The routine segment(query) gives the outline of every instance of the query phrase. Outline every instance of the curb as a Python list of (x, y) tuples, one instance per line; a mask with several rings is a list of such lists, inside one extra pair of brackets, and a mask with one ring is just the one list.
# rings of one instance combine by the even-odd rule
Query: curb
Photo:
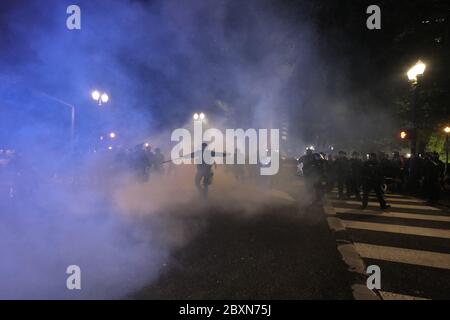
[(348, 267), (348, 271), (354, 275), (354, 282), (352, 286), (352, 293), (355, 300), (382, 300), (380, 294), (375, 290), (373, 291), (367, 288), (366, 281), (367, 277), (366, 270), (366, 266), (363, 260), (358, 253), (354, 244), (341, 219), (337, 216), (335, 211), (329, 200), (327, 194), (323, 201), (323, 205), (324, 211), (327, 216), (327, 220), (330, 230), (334, 231), (338, 250), (341, 255), (342, 259)]

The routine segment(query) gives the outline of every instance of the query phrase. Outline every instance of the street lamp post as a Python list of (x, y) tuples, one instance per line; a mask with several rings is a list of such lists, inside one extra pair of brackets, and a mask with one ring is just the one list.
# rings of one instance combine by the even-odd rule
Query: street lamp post
[(193, 118), (195, 121), (199, 120), (203, 121), (206, 117), (204, 113), (203, 112), (201, 113), (194, 113)]
[(417, 142), (418, 138), (417, 125), (417, 115), (418, 93), (418, 76), (422, 76), (425, 72), (426, 66), (424, 63), (419, 60), (415, 65), (408, 70), (407, 75), (410, 82), (411, 82), (413, 93), (412, 110), (411, 108), (412, 118), (411, 141), (411, 154), (416, 156), (417, 150)]
[(444, 129), (445, 134), (446, 132), (445, 148), (446, 154), (445, 171), (445, 175), (447, 175), (448, 162), (449, 152), (449, 139), (450, 127), (448, 126), (447, 125)]
[(109, 97), (107, 93), (102, 93), (97, 90), (93, 90), (91, 94), (92, 99), (96, 101), (97, 102), (99, 106), (101, 106), (109, 101)]
[(56, 97), (55, 97), (43, 92), (40, 92), (40, 94), (41, 94), (52, 100), (57, 102), (70, 108), (71, 110), (71, 122), (70, 133), (70, 137), (72, 144), (73, 145), (75, 134), (75, 124), (76, 114), (75, 105), (69, 103)]
[(72, 143), (74, 141), (75, 127), (75, 106), (73, 105), (69, 106), (71, 107), (71, 139)]

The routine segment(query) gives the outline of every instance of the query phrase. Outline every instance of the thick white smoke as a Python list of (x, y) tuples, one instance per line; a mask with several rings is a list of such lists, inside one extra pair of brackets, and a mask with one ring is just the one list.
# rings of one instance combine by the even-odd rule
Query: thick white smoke
[[(190, 120), (193, 111), (206, 111), (214, 128), (278, 128), (278, 118), (292, 97), (287, 93), (293, 69), (311, 59), (307, 41), (308, 28), (295, 33), (262, 2), (225, 1), (221, 7), (210, 1), (126, 1), (120, 2), (82, 1), (82, 32), (72, 33), (65, 29), (66, 8), (70, 1), (55, 1), (44, 7), (41, 1), (29, 0), (11, 8), (9, 30), (16, 52), (22, 52), (0, 74), (7, 79), (18, 79), (12, 86), (47, 92), (74, 103), (77, 109), (76, 136), (81, 145), (96, 141), (103, 130), (115, 129), (123, 143), (130, 145), (148, 136), (154, 146), (170, 150), (170, 135), (161, 138), (161, 132), (168, 132)], [(133, 178), (107, 168), (111, 160), (106, 155), (82, 157), (77, 162), (54, 145), (69, 143), (49, 128), (56, 123), (66, 130), (69, 112), (61, 106), (52, 105), (30, 93), (31, 104), (22, 94), (11, 97), (9, 89), (0, 91), (2, 118), (21, 127), (20, 132), (2, 131), (0, 135), (16, 147), (22, 158), (22, 166), (34, 180), (26, 183), (30, 191), (3, 196), (0, 203), (0, 298), (76, 299), (81, 298), (121, 298), (154, 280), (169, 261), (173, 250), (181, 248), (199, 233), (216, 206), (242, 212), (242, 217), (250, 217), (269, 205), (278, 206), (293, 205), (292, 199), (271, 190), (267, 181), (259, 181), (257, 185), (240, 185), (220, 170), (216, 174), (208, 203), (202, 201), (193, 185), (194, 167), (177, 168), (175, 175), (151, 178), (150, 182), (141, 184)], [(99, 85), (108, 89), (111, 99), (106, 108), (100, 109), (88, 99), (90, 90)], [(82, 273), (81, 291), (66, 289), (66, 267), (78, 264)], [(50, 142), (56, 136), (62, 139)], [(45, 109), (49, 116), (42, 117)]]

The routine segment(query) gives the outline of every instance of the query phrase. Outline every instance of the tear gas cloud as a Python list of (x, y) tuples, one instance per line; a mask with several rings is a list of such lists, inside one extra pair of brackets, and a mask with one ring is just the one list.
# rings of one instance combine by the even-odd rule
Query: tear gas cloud
[[(0, 60), (0, 147), (15, 150), (21, 173), (2, 179), (25, 187), (14, 194), (2, 187), (0, 226), (0, 253), (3, 261), (0, 267), (0, 298), (114, 298), (123, 297), (155, 279), (170, 259), (170, 253), (186, 244), (206, 223), (201, 214), (217, 206), (231, 206), (230, 211), (242, 210), (243, 216), (256, 214), (261, 206), (287, 204), (284, 200), (261, 186), (236, 186), (219, 170), (209, 204), (199, 203), (193, 183), (193, 167), (181, 168), (172, 176), (151, 179), (148, 183), (139, 184), (133, 176), (118, 173), (109, 165), (114, 153), (99, 149), (99, 137), (115, 131), (114, 147), (130, 147), (148, 140), (153, 147), (161, 147), (167, 154), (170, 149), (170, 133), (176, 128), (191, 126), (193, 112), (206, 112), (210, 126), (218, 128), (278, 128), (285, 117), (290, 119), (289, 127), (302, 126), (293, 119), (304, 115), (304, 106), (321, 100), (326, 105), (330, 100), (321, 93), (311, 97), (320, 86), (321, 76), (316, 71), (320, 62), (316, 33), (309, 17), (306, 2), (304, 19), (294, 18), (275, 1), (202, 1), (198, 0), (182, 1), (168, 0), (78, 1), (82, 16), (82, 30), (72, 32), (66, 28), (66, 9), (72, 1), (2, 0), (0, 16), (1, 45)], [(66, 267), (73, 264), (81, 266), (83, 290), (75, 292), (66, 290)], [(101, 108), (89, 97), (93, 89), (107, 92), (111, 99)], [(293, 127), (289, 143), (293, 149), (303, 145), (301, 132)], [(76, 112), (74, 141), (70, 138), (71, 111), (68, 105), (74, 105)], [(318, 109), (312, 108), (312, 114), (321, 114), (320, 103), (315, 103)]]

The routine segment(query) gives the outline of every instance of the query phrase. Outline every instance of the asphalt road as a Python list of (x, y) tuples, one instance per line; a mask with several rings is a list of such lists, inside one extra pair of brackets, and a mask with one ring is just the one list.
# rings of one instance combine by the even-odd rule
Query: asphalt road
[(250, 217), (243, 218), (240, 212), (232, 212), (217, 208), (210, 208), (210, 214), (206, 217), (205, 226), (189, 244), (173, 253), (165, 270), (156, 281), (146, 286), (130, 297), (136, 299), (352, 299), (351, 284), (351, 276), (337, 251), (335, 239), (327, 224), (321, 207), (302, 207), (298, 204), (281, 207), (268, 207), (257, 214)]

